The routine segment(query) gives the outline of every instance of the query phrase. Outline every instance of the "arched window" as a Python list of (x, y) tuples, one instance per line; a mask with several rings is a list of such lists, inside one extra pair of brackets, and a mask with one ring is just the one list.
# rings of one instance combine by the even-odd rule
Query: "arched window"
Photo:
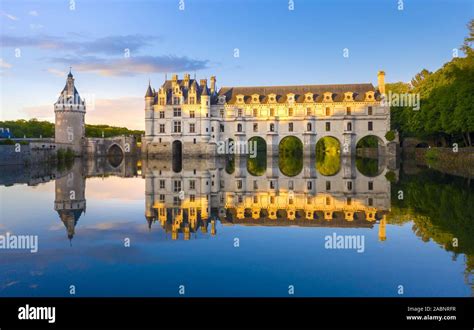
[(307, 131), (312, 131), (312, 124), (311, 123), (307, 123)]
[(242, 132), (242, 124), (239, 123), (237, 126), (237, 130), (238, 132)]

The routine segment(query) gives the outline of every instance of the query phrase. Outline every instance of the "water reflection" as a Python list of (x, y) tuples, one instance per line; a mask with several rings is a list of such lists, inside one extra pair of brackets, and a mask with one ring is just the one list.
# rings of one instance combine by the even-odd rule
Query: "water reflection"
[[(454, 262), (462, 260), (465, 284), (473, 287), (474, 253), (474, 195), (472, 186), (465, 180), (426, 170), (387, 170), (382, 159), (361, 162), (357, 159), (338, 158), (339, 169), (329, 177), (321, 173), (325, 160), (305, 158), (295, 167), (288, 159), (283, 162), (279, 158), (251, 159), (240, 156), (214, 159), (185, 159), (177, 173), (172, 160), (139, 160), (125, 157), (117, 167), (106, 158), (79, 160), (62, 168), (35, 167), (31, 168), (4, 168), (0, 177), (0, 184), (9, 186), (18, 183), (33, 185), (50, 181), (54, 183), (54, 197), (49, 200), (47, 208), (59, 215), (47, 219), (49, 226), (61, 226), (61, 241), (76, 240), (73, 250), (80, 238), (98, 240), (110, 231), (114, 231), (114, 243), (135, 232), (141, 233), (133, 242), (141, 241), (147, 250), (162, 243), (154, 234), (159, 233), (168, 239), (175, 240), (172, 245), (198, 246), (196, 238), (209, 238), (214, 246), (225, 252), (225, 244), (218, 239), (233, 230), (225, 227), (267, 230), (258, 232), (252, 239), (261, 239), (277, 226), (295, 236), (285, 237), (281, 245), (288, 246), (302, 242), (315, 244), (315, 237), (333, 230), (360, 233), (375, 241), (378, 247), (372, 246), (365, 259), (351, 259), (355, 263), (365, 260), (367, 269), (359, 270), (366, 277), (375, 264), (366, 262), (375, 255), (380, 259), (393, 258), (407, 249), (411, 258), (416, 258), (416, 265), (426, 262), (431, 268), (440, 263), (440, 255), (428, 260), (425, 250), (428, 242), (435, 242), (451, 255)], [(114, 207), (105, 200), (98, 199), (90, 187), (102, 185), (111, 189), (123, 189), (122, 195), (127, 195), (127, 182), (116, 182), (121, 188), (107, 186), (110, 176), (125, 178), (133, 177), (144, 184), (144, 189), (140, 186), (138, 199), (144, 198), (144, 207), (140, 199), (137, 208), (132, 210), (141, 224), (143, 231), (136, 230), (135, 223), (127, 218), (126, 227), (113, 226), (112, 210), (107, 209), (111, 216), (103, 218), (105, 223), (91, 224), (91, 215), (85, 216), (86, 209), (95, 203), (97, 207)], [(406, 228), (411, 235), (401, 238), (401, 227)], [(419, 276), (432, 282), (434, 277), (425, 273)], [(405, 266), (403, 258), (397, 261), (401, 270)], [(93, 228), (102, 228), (101, 234), (93, 234)], [(398, 242), (396, 249), (390, 250), (391, 242)], [(335, 276), (340, 276), (343, 272), (333, 269)], [(230, 258), (230, 254), (220, 259), (221, 263)], [(95, 182), (94, 177), (105, 178)], [(298, 263), (297, 267), (310, 267)], [(320, 253), (317, 258), (327, 258)], [(302, 230), (295, 234), (295, 227)]]

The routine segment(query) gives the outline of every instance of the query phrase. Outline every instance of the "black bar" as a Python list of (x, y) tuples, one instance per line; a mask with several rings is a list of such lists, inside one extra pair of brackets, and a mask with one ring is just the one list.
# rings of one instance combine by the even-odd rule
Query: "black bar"
[[(352, 328), (436, 328), (454, 329), (459, 328), (472, 329), (474, 324), (474, 298), (4, 298), (0, 298), (0, 329), (23, 328), (130, 328), (137, 329), (146, 327), (159, 328), (247, 328), (251, 327), (266, 328), (319, 328), (323, 326), (329, 328), (347, 327)], [(55, 307), (55, 323), (50, 323), (46, 320), (18, 320), (19, 308), (28, 305), (32, 307)], [(428, 315), (455, 316), (457, 320), (407, 320), (407, 316), (424, 316)], [(455, 307), (456, 311), (439, 311), (435, 307)], [(425, 309), (419, 313), (415, 311), (408, 311), (408, 307)], [(427, 311), (425, 307), (430, 307), (432, 311)]]

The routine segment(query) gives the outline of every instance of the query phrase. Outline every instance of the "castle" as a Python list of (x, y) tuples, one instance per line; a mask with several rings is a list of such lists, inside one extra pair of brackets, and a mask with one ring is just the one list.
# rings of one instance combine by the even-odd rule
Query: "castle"
[(171, 80), (166, 80), (157, 91), (149, 84), (145, 96), (145, 134), (142, 150), (147, 156), (181, 154), (188, 156), (206, 155), (210, 156), (218, 154), (217, 145), (221, 142), (230, 140), (240, 144), (254, 137), (260, 137), (265, 140), (269, 156), (277, 155), (279, 145), (282, 139), (288, 136), (294, 136), (304, 144), (304, 155), (311, 156), (315, 154), (315, 146), (319, 139), (328, 136), (336, 138), (340, 143), (343, 154), (350, 155), (355, 154), (355, 147), (358, 141), (368, 135), (377, 136), (380, 146), (385, 147), (388, 143), (385, 136), (390, 127), (390, 115), (389, 106), (383, 102), (382, 97), (385, 92), (385, 73), (381, 70), (378, 74), (378, 86), (377, 90), (371, 83), (328, 85), (275, 86), (247, 87), (223, 87), (217, 90), (215, 76), (211, 76), (209, 87), (206, 79), (191, 79), (188, 73), (181, 80), (174, 74)]

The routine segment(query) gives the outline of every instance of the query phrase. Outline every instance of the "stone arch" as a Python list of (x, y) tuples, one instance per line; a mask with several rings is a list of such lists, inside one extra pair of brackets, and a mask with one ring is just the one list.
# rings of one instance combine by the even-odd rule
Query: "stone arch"
[(331, 176), (335, 175), (340, 172), (341, 166), (341, 141), (336, 137), (327, 135), (319, 139), (316, 144), (316, 168), (319, 173), (324, 176)]
[(179, 140), (174, 140), (172, 143), (172, 168), (173, 172), (177, 173), (181, 172), (182, 168), (182, 151), (183, 145), (181, 141)]
[(279, 150), (279, 154), (278, 161), (280, 172), (286, 176), (292, 177), (297, 175), (302, 172), (303, 166), (303, 142), (296, 136), (291, 135), (289, 136), (283, 137), (280, 141), (278, 148)]
[[(253, 136), (248, 141), (248, 146), (249, 154), (247, 158), (247, 171), (253, 176), (259, 176), (263, 175), (266, 171), (267, 165), (267, 145), (265, 139), (259, 136)], [(255, 151), (253, 143), (256, 143)], [(252, 150), (255, 154), (250, 153)]]
[(122, 162), (124, 157), (124, 153), (122, 148), (119, 144), (115, 143), (113, 143), (113, 144), (109, 146), (106, 153), (109, 164), (114, 168), (116, 168), (120, 166)]
[(358, 138), (356, 145), (356, 168), (363, 176), (370, 177), (374, 177), (379, 176), (383, 172), (384, 168), (384, 160), (386, 144), (383, 138), (379, 136), (370, 134)]

